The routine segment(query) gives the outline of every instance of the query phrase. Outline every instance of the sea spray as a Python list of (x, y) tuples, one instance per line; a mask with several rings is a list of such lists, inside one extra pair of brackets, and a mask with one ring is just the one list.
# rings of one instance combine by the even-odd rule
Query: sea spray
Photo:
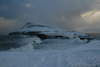
[(15, 48), (17, 49), (12, 48), (9, 50), (10, 52), (17, 51), (19, 52), (20, 50), (22, 52), (33, 51), (36, 45), (41, 43), (41, 42), (40, 38), (36, 37), (31, 37), (33, 38), (26, 38), (20, 41), (19, 44), (20, 45), (25, 45), (20, 47), (21, 48)]

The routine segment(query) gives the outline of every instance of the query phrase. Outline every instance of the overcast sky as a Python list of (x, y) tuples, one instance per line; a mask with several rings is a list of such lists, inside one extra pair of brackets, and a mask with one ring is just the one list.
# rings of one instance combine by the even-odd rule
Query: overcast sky
[(76, 31), (85, 33), (89, 32), (89, 33), (93, 32), (91, 33), (97, 33), (99, 32), (100, 34), (100, 0), (0, 0), (0, 34), (7, 34), (8, 32), (15, 31), (17, 30), (27, 22), (36, 23), (43, 23), (47, 24), (54, 25), (58, 26), (66, 30)]

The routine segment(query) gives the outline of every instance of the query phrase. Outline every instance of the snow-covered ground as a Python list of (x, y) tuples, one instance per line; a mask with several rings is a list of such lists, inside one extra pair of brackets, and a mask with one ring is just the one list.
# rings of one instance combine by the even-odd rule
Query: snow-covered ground
[[(63, 40), (59, 39), (56, 39), (52, 40), (54, 39), (48, 40), (48, 39), (43, 41), (42, 43), (41, 42), (38, 38), (35, 38), (37, 42), (35, 44), (34, 42), (30, 42), (28, 41), (31, 41), (31, 37), (30, 40), (28, 39), (29, 40), (25, 39), (24, 41), (26, 44), (25, 40), (26, 41), (28, 42), (30, 43), (28, 45), (21, 47), (17, 49), (12, 49), (8, 51), (1, 51), (0, 54), (0, 67), (100, 67), (100, 42), (99, 40), (95, 40), (88, 42), (90, 43), (85, 43), (86, 40), (83, 41), (77, 38), (73, 39), (70, 39), (66, 40), (68, 39)], [(41, 43), (41, 44), (36, 44), (39, 43)], [(38, 47), (40, 48), (35, 48)], [(33, 43), (33, 45), (31, 44)], [(36, 46), (34, 47), (32, 46)]]

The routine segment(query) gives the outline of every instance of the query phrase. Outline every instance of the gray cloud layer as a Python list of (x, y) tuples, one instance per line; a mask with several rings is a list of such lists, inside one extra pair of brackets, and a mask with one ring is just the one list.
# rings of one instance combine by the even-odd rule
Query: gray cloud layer
[[(12, 27), (14, 31), (15, 30), (19, 28), (28, 21), (31, 22), (35, 23), (40, 22), (38, 23), (43, 23), (59, 26), (64, 29), (69, 30), (73, 30), (81, 32), (94, 32), (96, 31), (97, 33), (100, 27), (96, 25), (100, 25), (99, 23), (99, 19), (98, 21), (91, 21), (95, 23), (88, 23), (88, 21), (85, 21), (83, 17), (81, 17), (81, 13), (82, 14), (86, 12), (95, 10), (99, 11), (100, 10), (99, 6), (100, 2), (99, 0), (0, 0), (0, 16), (1, 18), (5, 18), (5, 19), (10, 22), (6, 23), (3, 19), (3, 21), (0, 20), (0, 24), (3, 24), (1, 25), (0, 26), (0, 32), (7, 33), (8, 31), (12, 31)], [(8, 29), (4, 31), (6, 31), (7, 32), (3, 32), (4, 29)], [(91, 19), (89, 15), (88, 17)], [(17, 25), (17, 26), (15, 25), (16, 23)], [(95, 29), (99, 28), (98, 29), (98, 30)], [(17, 21), (12, 21), (15, 20)]]

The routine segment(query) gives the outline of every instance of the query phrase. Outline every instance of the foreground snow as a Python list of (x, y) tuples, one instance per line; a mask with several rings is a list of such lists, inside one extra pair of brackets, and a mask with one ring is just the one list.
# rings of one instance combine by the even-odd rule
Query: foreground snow
[(81, 46), (77, 45), (79, 46), (71, 48), (70, 49), (62, 50), (41, 50), (43, 49), (39, 50), (34, 50), (26, 52), (0, 52), (0, 67), (100, 67), (100, 41), (94, 40), (95, 41), (91, 41), (90, 43), (79, 45)]

